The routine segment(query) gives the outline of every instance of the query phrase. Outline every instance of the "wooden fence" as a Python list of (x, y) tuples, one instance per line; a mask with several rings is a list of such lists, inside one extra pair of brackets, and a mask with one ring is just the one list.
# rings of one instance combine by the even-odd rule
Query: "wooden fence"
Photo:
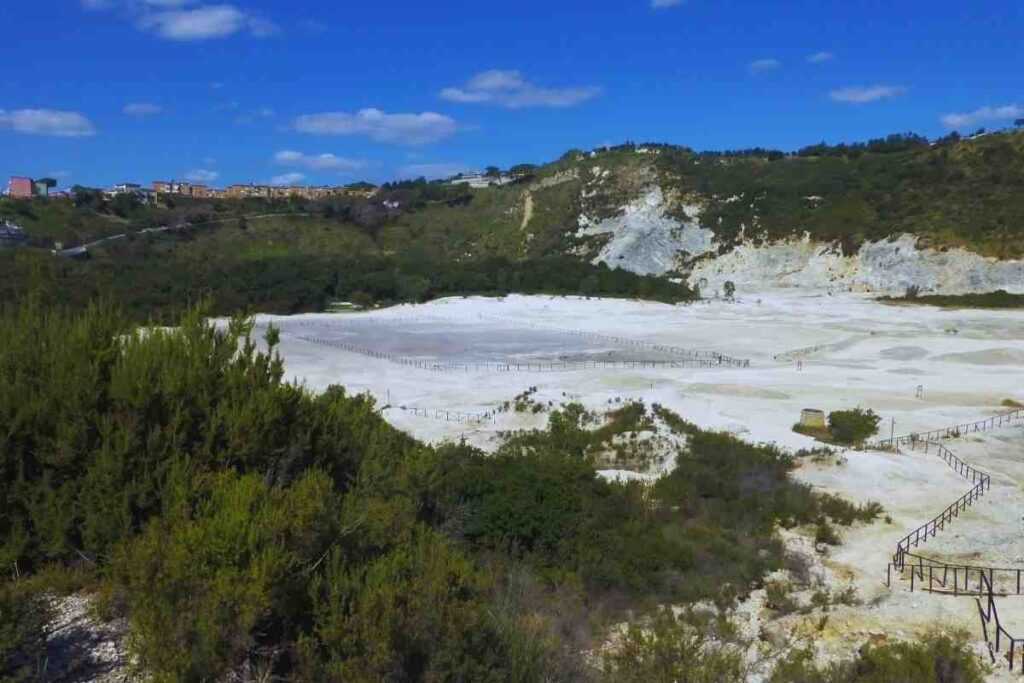
[(361, 347), (340, 340), (325, 338), (310, 334), (289, 334), (294, 338), (410, 367), (438, 372), (527, 372), (538, 373), (593, 369), (702, 368), (722, 367), (725, 363), (722, 359), (709, 358), (669, 360), (577, 361), (553, 362), (545, 363), (512, 361), (501, 363), (442, 363), (408, 358)]
[(402, 405), (390, 406), (393, 409), (411, 413), (417, 416), (446, 421), (463, 423), (464, 422), (484, 424), (489, 423), (493, 424), (497, 421), (493, 413), (488, 412), (482, 413), (477, 413), (440, 409), (431, 409)]
[[(689, 360), (713, 361), (700, 367), (723, 366), (745, 368), (750, 366), (750, 359), (742, 359), (711, 350), (690, 349), (673, 345), (661, 344), (619, 336), (516, 320), (495, 316), (486, 316), (481, 314), (477, 316), (476, 320), (487, 320), (521, 328), (543, 330), (568, 335), (614, 343), (623, 346), (646, 349), (680, 357)], [(390, 325), (414, 322), (442, 322), (465, 323), (466, 319), (442, 316), (405, 316), (401, 317), (383, 318), (364, 317), (343, 322), (301, 321), (296, 324), (304, 327), (327, 326), (344, 329), (365, 325)]]
[(527, 328), (547, 330), (569, 335), (609, 342), (656, 351), (691, 359), (707, 359), (719, 361), (719, 365), (745, 368), (750, 366), (750, 359), (743, 359), (726, 355), (713, 350), (688, 349), (681, 347), (651, 342), (613, 335), (608, 335), (594, 332), (521, 321), (495, 316), (486, 316), (480, 315), (480, 319), (486, 319)]
[[(942, 444), (921, 439), (916, 437), (896, 444), (907, 443), (912, 448), (934, 453), (941, 458), (959, 475), (973, 484), (970, 490), (948, 506), (937, 516), (915, 529), (898, 541), (896, 551), (886, 569), (886, 585), (890, 586), (894, 570), (904, 577), (909, 572), (910, 590), (919, 589), (934, 593), (976, 596), (985, 639), (993, 660), (1006, 648), (1004, 656), (1011, 671), (1024, 669), (1024, 662), (1018, 662), (1019, 656), (1024, 650), (1024, 639), (1015, 638), (1001, 625), (995, 600), (996, 596), (1021, 595), (1023, 569), (988, 567), (949, 563), (909, 552), (942, 530), (991, 488), (991, 477), (965, 462)], [(991, 423), (994, 417), (970, 425)], [(934, 430), (928, 434), (945, 434), (947, 430)]]
[(869, 443), (865, 447), (870, 449), (885, 450), (897, 449), (901, 446), (909, 446), (913, 449), (915, 444), (933, 442), (938, 439), (955, 438), (970, 433), (977, 433), (999, 428), (1015, 420), (1024, 419), (1024, 408), (1021, 408), (980, 420), (919, 433), (912, 433)]

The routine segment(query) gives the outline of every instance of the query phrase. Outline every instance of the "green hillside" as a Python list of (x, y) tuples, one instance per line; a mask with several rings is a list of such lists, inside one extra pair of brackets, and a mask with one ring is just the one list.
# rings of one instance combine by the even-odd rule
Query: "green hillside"
[[(127, 237), (90, 248), (90, 261), (55, 265), (0, 249), (5, 272), (12, 274), (0, 287), (16, 296), (32, 271), (52, 279), (58, 297), (75, 304), (100, 291), (111, 291), (133, 311), (153, 314), (212, 293), (222, 306), (261, 306), (283, 312), (321, 308), (335, 300), (356, 298), (365, 303), (421, 300), (447, 294), (521, 291), (637, 296), (680, 302), (692, 295), (684, 288), (586, 266), (609, 238), (605, 235), (579, 236), (583, 214), (592, 222), (620, 215), (625, 205), (655, 186), (662, 190), (666, 215), (683, 218), (683, 206), (698, 207), (700, 225), (714, 231), (720, 253), (742, 240), (767, 241), (808, 233), (816, 239), (841, 244), (847, 253), (865, 242), (911, 232), (922, 245), (941, 248), (963, 246), (984, 255), (1008, 258), (1024, 257), (1024, 132), (1004, 132), (964, 139), (954, 135), (932, 142), (909, 134), (852, 145), (815, 145), (790, 154), (760, 149), (701, 154), (685, 147), (629, 144), (587, 152), (570, 151), (557, 161), (529, 169), (516, 183), (483, 189), (421, 180), (384, 185), (373, 198), (206, 200), (165, 197), (159, 206), (141, 205), (125, 197), (106, 201), (98, 192), (78, 191), (73, 200), (0, 200), (0, 215), (23, 226), (37, 254), (59, 242), (69, 246), (124, 233)], [(185, 223), (188, 230), (143, 234), (142, 229)]]

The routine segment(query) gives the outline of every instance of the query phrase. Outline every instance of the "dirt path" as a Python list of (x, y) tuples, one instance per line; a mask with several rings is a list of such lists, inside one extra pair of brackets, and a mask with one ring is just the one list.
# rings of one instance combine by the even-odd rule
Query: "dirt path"
[(520, 230), (525, 230), (532, 218), (534, 208), (532, 194), (528, 191), (527, 191), (524, 198), (523, 219)]

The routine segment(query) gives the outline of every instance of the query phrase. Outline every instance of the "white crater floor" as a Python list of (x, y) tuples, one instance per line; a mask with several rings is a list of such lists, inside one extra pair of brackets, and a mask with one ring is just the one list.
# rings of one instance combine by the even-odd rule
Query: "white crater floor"
[[(370, 392), (383, 404), (465, 413), (485, 413), (531, 387), (537, 387), (537, 399), (559, 403), (571, 397), (596, 408), (619, 396), (661, 403), (702, 426), (742, 433), (748, 438), (800, 449), (814, 442), (791, 431), (803, 408), (831, 410), (860, 406), (872, 408), (885, 418), (881, 436), (929, 429), (995, 414), (1005, 398), (1024, 399), (1024, 312), (959, 311), (883, 305), (864, 294), (826, 295), (788, 291), (751, 295), (736, 303), (719, 302), (680, 306), (622, 300), (513, 296), (502, 299), (456, 298), (365, 313), (258, 316), (260, 326), (272, 321), (284, 330), (280, 347), (289, 375), (315, 390), (342, 383), (352, 392)], [(420, 369), (296, 338), (295, 334), (318, 334), (360, 347), (423, 361), (458, 362), (665, 359), (672, 355), (562, 331), (570, 330), (694, 349), (709, 349), (751, 361), (750, 368), (600, 368), (545, 372), (449, 372)], [(429, 442), (464, 437), (487, 449), (498, 430), (543, 424), (547, 417), (504, 413), (488, 424), (447, 421), (387, 409), (384, 414), (398, 426)], [(776, 355), (824, 344), (825, 349), (795, 359), (775, 360)]]

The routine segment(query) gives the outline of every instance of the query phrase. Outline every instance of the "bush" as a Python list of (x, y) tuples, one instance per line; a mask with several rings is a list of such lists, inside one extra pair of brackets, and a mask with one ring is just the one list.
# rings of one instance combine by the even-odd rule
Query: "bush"
[(450, 546), (439, 534), (425, 530), (417, 531), (408, 545), (397, 548), (366, 565), (353, 565), (342, 552), (331, 552), (325, 572), (311, 586), (314, 603), (315, 624), (313, 637), (304, 639), (300, 649), (302, 678), (311, 681), (360, 681), (383, 680), (406, 681), (480, 681), (484, 683), (507, 680), (507, 648), (495, 620), (488, 613), (487, 597), (491, 589), (487, 576), (475, 569), (470, 558)]
[(669, 609), (658, 612), (649, 628), (632, 623), (620, 642), (602, 657), (602, 670), (606, 681), (618, 683), (727, 683), (744, 681), (741, 653), (725, 650), (720, 643), (713, 645), (693, 627), (677, 619)]
[(850, 410), (834, 411), (829, 413), (829, 432), (833, 441), (840, 444), (853, 445), (861, 443), (875, 434), (881, 418), (870, 409), (866, 410), (857, 408)]
[(896, 642), (878, 645), (866, 644), (853, 659), (821, 668), (814, 666), (811, 652), (797, 651), (780, 661), (770, 679), (773, 683), (980, 683), (985, 680), (986, 672), (969, 646), (967, 635), (959, 632), (948, 634), (934, 632), (913, 643)]
[(0, 583), (0, 681), (15, 683), (42, 680), (41, 672), (45, 669), (45, 653), (46, 627), (50, 619), (50, 602), (24, 583)]
[(131, 618), (133, 648), (143, 669), (178, 680), (202, 680), (233, 667), (270, 635), (280, 639), (295, 627), (286, 617), (308, 611), (307, 573), (330, 542), (336, 510), (328, 477), (312, 471), (286, 490), (270, 489), (258, 475), (219, 474), (210, 484), (209, 497), (191, 509), (179, 509), (149, 525), (143, 534), (120, 549), (113, 562), (112, 575), (126, 589)]

